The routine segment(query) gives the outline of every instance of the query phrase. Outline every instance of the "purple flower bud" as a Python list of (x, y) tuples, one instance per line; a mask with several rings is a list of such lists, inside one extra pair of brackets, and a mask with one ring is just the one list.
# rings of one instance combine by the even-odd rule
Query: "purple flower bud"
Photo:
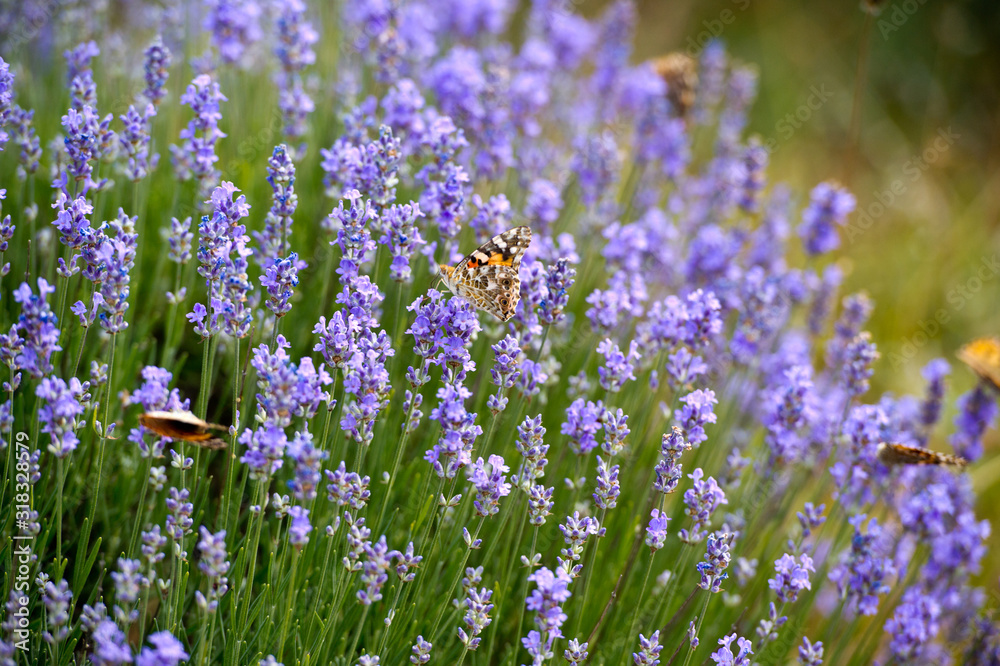
[(803, 636), (803, 643), (798, 649), (798, 663), (804, 666), (822, 666), (823, 662), (823, 643), (819, 642), (811, 643), (807, 637)]
[(382, 599), (381, 589), (388, 579), (388, 572), (391, 567), (391, 561), (401, 555), (396, 551), (389, 551), (383, 534), (375, 544), (365, 543), (364, 548), (365, 557), (360, 576), (360, 582), (365, 586), (365, 590), (359, 590), (356, 595), (360, 603), (367, 606)]
[(561, 432), (570, 438), (570, 448), (576, 455), (586, 455), (597, 446), (596, 433), (602, 428), (605, 411), (602, 401), (595, 403), (579, 398), (572, 403), (566, 410), (567, 420), (562, 424)]
[(160, 631), (149, 636), (149, 641), (154, 647), (143, 647), (135, 662), (136, 666), (177, 666), (189, 658), (189, 654), (183, 649), (183, 644), (168, 631)]
[(68, 582), (60, 579), (58, 586), (50, 581), (44, 583), (42, 593), (42, 600), (46, 610), (46, 629), (42, 632), (42, 636), (47, 643), (54, 645), (64, 640), (69, 634), (70, 611), (73, 594)]
[(660, 631), (655, 631), (648, 639), (640, 633), (639, 638), (640, 651), (637, 653), (632, 653), (633, 660), (636, 666), (654, 666), (660, 663), (659, 656), (663, 648), (659, 643)]
[(861, 532), (867, 518), (865, 514), (857, 514), (848, 520), (855, 530), (850, 549), (842, 555), (841, 562), (832, 569), (828, 575), (829, 579), (835, 583), (841, 595), (849, 601), (855, 601), (860, 614), (871, 616), (877, 614), (879, 596), (888, 593), (890, 589), (885, 581), (897, 573), (890, 557), (882, 557), (879, 552), (882, 548), (879, 542), (883, 534), (882, 528), (874, 517), (867, 523), (867, 533)]
[(885, 623), (885, 629), (892, 637), (889, 648), (894, 658), (902, 662), (917, 661), (932, 653), (933, 647), (931, 643), (938, 633), (940, 628), (941, 607), (934, 597), (923, 593), (917, 588), (909, 588), (903, 596), (902, 602), (896, 607), (894, 615)]
[(144, 76), (146, 83), (146, 87), (142, 94), (155, 106), (159, 105), (168, 93), (164, 89), (169, 75), (168, 71), (172, 61), (172, 55), (169, 49), (163, 43), (161, 38), (158, 34), (144, 53)]
[(564, 657), (569, 664), (577, 665), (585, 663), (589, 657), (587, 641), (582, 643), (577, 639), (573, 639), (569, 641), (567, 649), (564, 652)]
[(107, 619), (102, 619), (93, 627), (92, 634), (93, 649), (89, 659), (97, 666), (116, 666), (122, 664), (131, 664), (134, 660), (125, 635), (118, 627), (114, 621)]
[(799, 234), (802, 238), (807, 252), (814, 256), (832, 251), (838, 247), (840, 242), (836, 230), (837, 225), (843, 225), (848, 214), (854, 210), (856, 203), (855, 197), (834, 183), (820, 183), (811, 192), (809, 205), (803, 213)]
[(665, 545), (668, 523), (670, 519), (665, 514), (661, 514), (659, 510), (653, 509), (651, 513), (651, 518), (646, 528), (646, 535), (645, 542), (651, 549), (654, 553)]
[(705, 536), (705, 532), (702, 531), (709, 523), (714, 512), (721, 504), (728, 504), (728, 500), (714, 478), (710, 477), (703, 479), (704, 473), (701, 468), (697, 468), (693, 473), (688, 475), (693, 481), (693, 488), (686, 491), (683, 498), (686, 507), (684, 513), (693, 519), (694, 523), (690, 532), (686, 528), (680, 531), (680, 540), (690, 544), (700, 542)]
[(862, 395), (868, 391), (870, 378), (874, 372), (872, 365), (879, 357), (875, 344), (871, 340), (871, 334), (863, 331), (847, 344), (844, 351), (844, 364), (841, 371), (842, 380), (850, 397), (854, 397)]
[(540, 485), (532, 485), (528, 492), (529, 522), (533, 525), (539, 526), (544, 524), (554, 505), (552, 498), (554, 487), (546, 488)]
[(292, 295), (292, 288), (298, 285), (298, 254), (293, 252), (287, 258), (279, 259), (266, 269), (260, 280), (261, 284), (266, 290), (269, 296), (265, 306), (278, 318), (284, 316), (292, 309), (289, 301)]
[(309, 510), (299, 506), (293, 506), (289, 512), (291, 522), (288, 529), (289, 541), (296, 549), (301, 550), (309, 541), (309, 534), (313, 528), (308, 519)]
[(706, 553), (704, 557), (704, 561), (697, 564), (697, 568), (701, 576), (699, 587), (717, 594), (721, 589), (721, 582), (729, 577), (726, 571), (731, 559), (730, 550), (735, 535), (730, 533), (715, 532), (708, 535)]
[(90, 384), (83, 384), (75, 377), (71, 378), (69, 384), (57, 377), (44, 377), (36, 390), (37, 397), (45, 401), (38, 414), (42, 432), (50, 435), (51, 439), (47, 450), (58, 458), (64, 458), (75, 450), (79, 441), (75, 433), (78, 427), (77, 418), (85, 411), (81, 401)]
[(956, 454), (970, 461), (977, 460), (982, 454), (982, 443), (985, 432), (992, 427), (1000, 410), (991, 389), (986, 387), (981, 381), (976, 387), (961, 396), (957, 401), (958, 414), (954, 422), (956, 429), (950, 440)]
[(486, 471), (486, 464), (481, 457), (466, 470), (467, 478), (476, 488), (477, 492), (474, 504), (478, 515), (487, 517), (495, 515), (499, 510), (499, 499), (509, 495), (512, 487), (507, 481), (506, 474), (509, 470), (502, 457), (498, 455), (490, 455), (488, 463), (491, 471)]
[(463, 621), (468, 631), (460, 627), (457, 631), (461, 643), (471, 651), (476, 650), (481, 642), (479, 635), (492, 621), (488, 614), (495, 606), (489, 602), (492, 596), (493, 591), (486, 588), (478, 590), (473, 588), (468, 590), (467, 596), (464, 601), (467, 610), (463, 617)]
[(708, 439), (703, 426), (708, 423), (714, 423), (718, 420), (712, 406), (718, 403), (714, 391), (698, 389), (680, 398), (685, 407), (674, 411), (674, 419), (683, 430), (686, 438), (691, 445), (696, 448), (703, 442)]
[[(753, 654), (751, 641), (742, 637), (738, 638), (736, 633), (718, 639), (718, 643), (721, 647), (709, 656), (714, 663), (726, 666), (750, 666), (751, 662), (749, 657)], [(734, 653), (731, 647), (732, 641), (736, 641), (738, 648), (738, 652)]]
[(184, 182), (193, 176), (199, 181), (199, 196), (206, 197), (221, 175), (215, 165), (218, 160), (215, 150), (216, 141), (227, 136), (218, 129), (218, 122), (221, 118), (220, 102), (228, 100), (219, 90), (219, 85), (207, 74), (201, 74), (194, 79), (180, 99), (181, 103), (191, 107), (194, 117), (180, 134), (180, 138), (185, 141), (182, 146), (171, 145), (170, 150), (176, 177)]
[(535, 583), (535, 588), (529, 595), (526, 601), (527, 609), (536, 613), (535, 620), (535, 625), (549, 640), (547, 647), (551, 647), (551, 641), (556, 638), (562, 638), (561, 627), (567, 618), (566, 614), (562, 612), (562, 606), (571, 596), (568, 586), (572, 579), (561, 570), (553, 572), (544, 566), (528, 576), (528, 580)]
[(775, 577), (768, 580), (769, 587), (777, 593), (778, 600), (783, 603), (796, 601), (801, 590), (811, 589), (811, 584), (809, 578), (809, 572), (815, 572), (812, 559), (806, 554), (801, 554), (797, 563), (794, 556), (785, 554), (775, 562)]
[(430, 660), (430, 653), (433, 646), (430, 642), (424, 640), (423, 637), (418, 635), (416, 642), (412, 646), (411, 650), (414, 654), (409, 657), (411, 663), (419, 665), (427, 664)]
[(639, 360), (636, 340), (630, 341), (628, 354), (623, 354), (617, 344), (612, 343), (610, 339), (606, 338), (597, 346), (597, 352), (605, 356), (605, 365), (598, 369), (601, 387), (612, 393), (618, 393), (628, 380), (635, 380), (634, 370), (635, 362)]
[(415, 221), (423, 216), (418, 203), (412, 202), (404, 205), (393, 204), (383, 211), (381, 217), (381, 224), (383, 232), (378, 242), (389, 247), (393, 258), (390, 267), (390, 275), (395, 282), (409, 282), (411, 278), (410, 260), (419, 247), (426, 244)]
[(360, 510), (366, 505), (370, 495), (369, 484), (371, 479), (367, 476), (363, 477), (354, 472), (347, 473), (345, 463), (341, 461), (336, 471), (325, 470), (326, 475), (330, 483), (327, 487), (329, 500), (340, 506), (348, 506), (355, 510)]

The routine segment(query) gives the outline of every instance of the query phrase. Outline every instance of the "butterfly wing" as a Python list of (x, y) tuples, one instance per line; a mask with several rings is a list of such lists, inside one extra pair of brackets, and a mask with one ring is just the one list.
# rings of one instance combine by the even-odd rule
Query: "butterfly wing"
[(525, 251), (531, 240), (531, 230), (525, 226), (520, 226), (508, 230), (492, 238), (460, 261), (451, 273), (450, 280), (459, 295), (503, 321), (507, 321), (513, 316), (519, 297), (520, 288), (519, 267)]
[(982, 338), (970, 342), (958, 351), (957, 357), (981, 377), (989, 382), (995, 387), (1000, 389), (1000, 338)]
[(523, 255), (531, 240), (531, 230), (526, 226), (518, 226), (498, 234), (465, 257), (456, 265), (452, 274), (452, 279), (457, 282), (471, 279), (477, 270), (485, 266), (496, 265), (507, 265), (517, 274)]
[(877, 451), (877, 456), (880, 461), (889, 466), (898, 465), (941, 465), (957, 467), (963, 467), (969, 463), (963, 458), (938, 452), (925, 448), (894, 443), (879, 443)]

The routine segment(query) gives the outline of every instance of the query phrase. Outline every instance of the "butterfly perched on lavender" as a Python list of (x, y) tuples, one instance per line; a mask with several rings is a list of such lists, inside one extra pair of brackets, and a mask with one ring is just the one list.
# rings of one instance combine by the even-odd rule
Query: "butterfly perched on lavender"
[(531, 230), (526, 226), (518, 226), (497, 235), (464, 258), (453, 267), (442, 264), (438, 266), (439, 277), (448, 289), (475, 306), (488, 312), (506, 323), (513, 315), (520, 296), (519, 266), (524, 253), (531, 241)]

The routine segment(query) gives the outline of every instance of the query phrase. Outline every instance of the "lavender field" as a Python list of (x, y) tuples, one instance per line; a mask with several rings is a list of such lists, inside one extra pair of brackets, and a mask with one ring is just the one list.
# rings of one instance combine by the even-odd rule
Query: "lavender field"
[[(837, 158), (794, 167), (818, 129), (798, 109), (763, 131), (751, 123), (763, 70), (727, 49), (725, 30), (750, 3), (741, 1), (688, 36), (650, 55), (652, 10), (645, 3), (485, 0), (208, 0), (202, 3), (32, 1), (0, 6), (0, 462), (0, 664), (500, 665), (1000, 664), (1000, 562), (990, 546), (1000, 472), (996, 455), (1000, 346), (989, 328), (963, 330), (929, 316), (902, 342), (882, 335), (922, 283), (894, 302), (876, 304), (857, 277), (883, 275), (872, 291), (892, 293), (903, 280), (905, 249), (886, 247), (870, 201), (849, 187), (865, 157), (859, 84)], [(967, 268), (982, 281), (948, 313), (989, 311), (996, 254), (970, 236)], [(893, 11), (850, 7), (865, 39), (882, 39)], [(811, 118), (835, 95), (820, 80), (801, 95)], [(945, 156), (965, 130), (941, 127), (927, 142)]]

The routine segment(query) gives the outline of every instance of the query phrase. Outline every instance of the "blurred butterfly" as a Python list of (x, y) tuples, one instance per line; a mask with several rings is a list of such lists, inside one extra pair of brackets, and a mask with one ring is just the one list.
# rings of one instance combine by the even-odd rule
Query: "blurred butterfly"
[(967, 344), (957, 352), (957, 357), (972, 369), (975, 373), (998, 389), (1000, 389), (1000, 339), (994, 337), (977, 339)]
[(215, 437), (211, 431), (229, 431), (226, 426), (208, 423), (188, 411), (152, 411), (140, 415), (139, 423), (151, 431), (163, 437), (189, 442), (195, 445), (213, 450), (226, 448), (227, 444), (225, 440)]
[(531, 240), (531, 230), (525, 226), (520, 226), (508, 230), (494, 237), (464, 258), (456, 266), (438, 265), (439, 277), (450, 291), (505, 322), (512, 317), (519, 299), (520, 290), (519, 269), (522, 257)]
[(888, 466), (903, 465), (939, 465), (959, 467), (965, 467), (969, 462), (962, 457), (936, 452), (925, 448), (893, 443), (879, 443), (877, 451), (877, 459)]
[(674, 52), (654, 59), (650, 62), (655, 72), (667, 85), (667, 99), (681, 118), (685, 118), (695, 102), (696, 90), (698, 83), (697, 61), (682, 52)]

